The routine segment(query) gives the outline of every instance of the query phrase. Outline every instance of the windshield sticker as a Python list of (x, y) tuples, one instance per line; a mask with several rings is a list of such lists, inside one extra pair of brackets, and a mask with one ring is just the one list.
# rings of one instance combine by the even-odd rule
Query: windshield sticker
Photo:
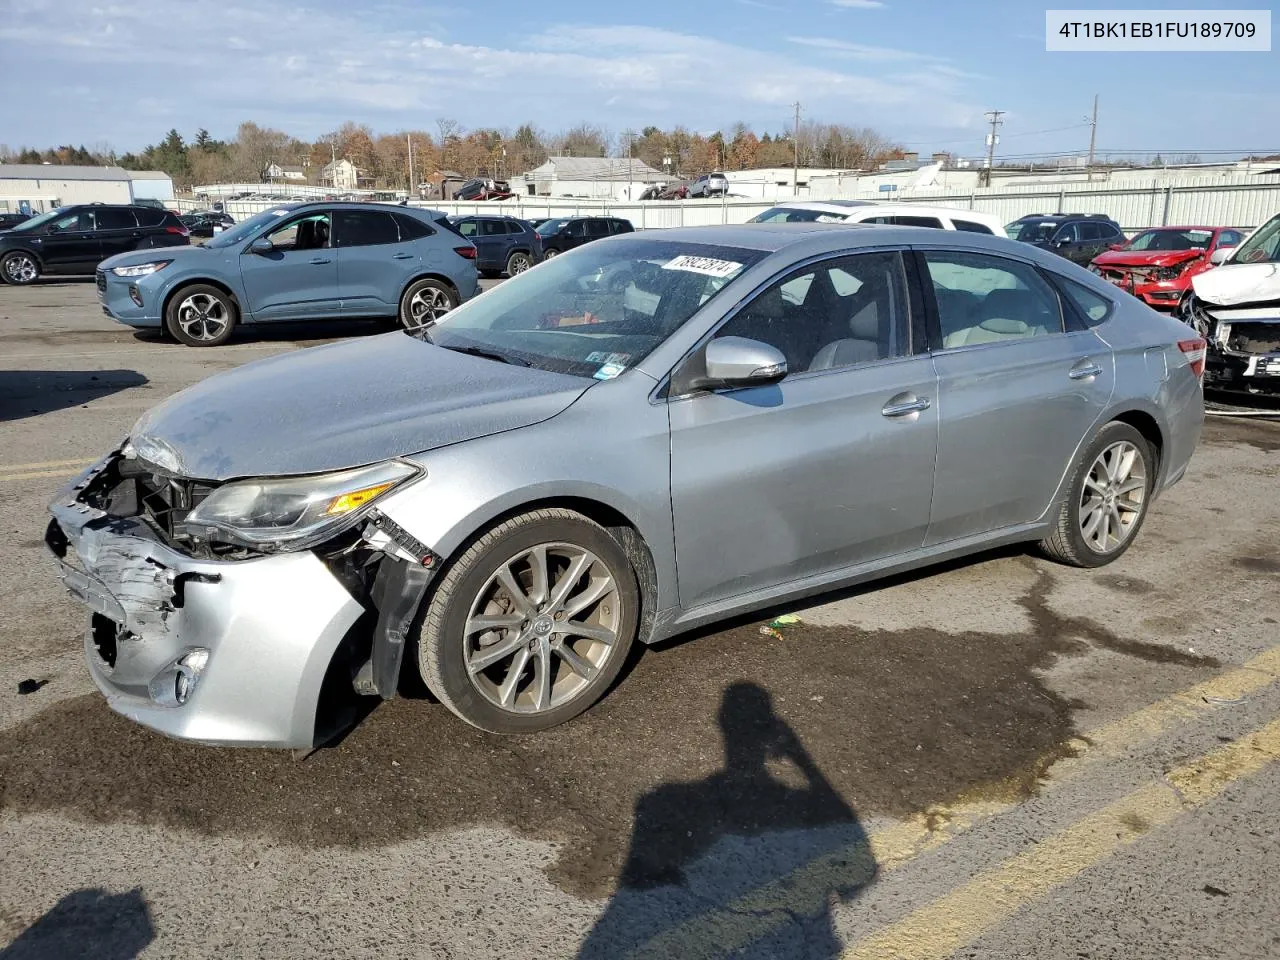
[(609, 362), (602, 365), (593, 375), (594, 379), (601, 380), (608, 380), (618, 377), (626, 368), (623, 363)]
[(713, 277), (726, 278), (742, 268), (742, 263), (712, 258), (686, 255), (682, 255), (663, 265), (662, 270), (675, 270), (696, 273)]
[(604, 363), (619, 364), (625, 366), (631, 358), (631, 354), (627, 353), (622, 353), (602, 351), (595, 351), (586, 355), (585, 362), (590, 363)]
[(551, 314), (543, 317), (539, 325), (544, 329), (551, 329), (596, 324), (600, 322), (600, 318), (589, 311), (585, 311), (582, 315), (567, 316)]

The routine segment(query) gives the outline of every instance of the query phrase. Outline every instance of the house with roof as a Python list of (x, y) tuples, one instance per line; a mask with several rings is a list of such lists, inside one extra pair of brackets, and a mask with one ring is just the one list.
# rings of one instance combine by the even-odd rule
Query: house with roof
[(648, 185), (670, 183), (673, 178), (636, 158), (582, 157), (556, 157), (548, 157), (544, 163), (522, 175), (511, 179), (510, 184), (516, 194), (532, 196), (625, 199), (639, 196)]
[(329, 187), (340, 192), (348, 192), (359, 189), (371, 189), (375, 186), (376, 180), (348, 159), (342, 158), (325, 165), (320, 172), (320, 185)]
[(283, 164), (273, 161), (264, 169), (263, 176), (264, 182), (302, 182), (306, 180), (306, 168), (302, 165)]

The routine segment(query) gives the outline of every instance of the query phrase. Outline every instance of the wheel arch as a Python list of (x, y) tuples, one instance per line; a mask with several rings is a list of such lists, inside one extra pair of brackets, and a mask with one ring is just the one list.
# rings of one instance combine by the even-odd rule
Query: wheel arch
[(1152, 414), (1144, 410), (1133, 408), (1116, 413), (1110, 419), (1128, 424), (1136, 429), (1147, 441), (1155, 458), (1156, 476), (1160, 475), (1163, 468), (1164, 458), (1165, 435), (1161, 425)]
[(423, 270), (410, 277), (403, 285), (397, 303), (397, 310), (402, 302), (407, 291), (413, 284), (423, 280), (431, 280), (442, 283), (449, 288), (461, 303), (461, 296), (455, 283), (446, 275), (428, 270)]
[(16, 247), (0, 252), (0, 263), (11, 255), (21, 253), (27, 254), (35, 259), (42, 272), (45, 270), (45, 262), (39, 252), (25, 247)]

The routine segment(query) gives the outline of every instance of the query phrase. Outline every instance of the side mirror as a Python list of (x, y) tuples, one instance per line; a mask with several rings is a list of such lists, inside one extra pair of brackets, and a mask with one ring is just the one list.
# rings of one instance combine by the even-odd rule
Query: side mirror
[(788, 373), (786, 360), (781, 352), (771, 345), (747, 338), (729, 336), (710, 340), (704, 351), (705, 375), (694, 379), (690, 386), (694, 388), (739, 387), (767, 385), (781, 381)]
[(1056, 247), (1066, 247), (1072, 242), (1070, 238), (1065, 237), (1053, 240), (1053, 245)]
[(1234, 251), (1234, 247), (1219, 247), (1213, 251), (1209, 258), (1210, 262), (1215, 265), (1224, 263), (1231, 255)]
[(262, 237), (253, 241), (250, 245), (249, 252), (262, 255), (271, 253), (275, 248), (273, 242), (268, 238)]

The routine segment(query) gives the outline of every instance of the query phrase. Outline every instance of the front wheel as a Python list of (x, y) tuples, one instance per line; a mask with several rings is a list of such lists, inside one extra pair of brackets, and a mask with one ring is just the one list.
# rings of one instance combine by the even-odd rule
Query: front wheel
[(183, 344), (194, 347), (208, 347), (220, 345), (230, 339), (238, 319), (237, 308), (231, 298), (221, 290), (211, 285), (197, 284), (180, 289), (170, 300), (166, 310), (164, 326), (168, 333)]
[(402, 296), (398, 315), (400, 324), (406, 330), (414, 331), (429, 325), (457, 306), (459, 301), (456, 293), (448, 286), (440, 281), (432, 279), (423, 279), (414, 282), (407, 288)]
[(28, 253), (19, 251), (7, 255), (0, 264), (0, 274), (6, 282), (15, 285), (27, 285), (33, 283), (40, 275), (39, 263), (34, 256)]
[(1041, 548), (1051, 558), (1073, 566), (1098, 567), (1110, 563), (1124, 553), (1133, 542), (1146, 516), (1155, 479), (1156, 460), (1149, 443), (1138, 430), (1126, 423), (1113, 421), (1102, 428), (1083, 452), (1066, 495), (1059, 507), (1057, 519), (1052, 533), (1041, 542)]
[(452, 711), (472, 725), (494, 733), (511, 734), (543, 730), (573, 718), (596, 702), (619, 675), (637, 631), (640, 599), (635, 573), (624, 550), (605, 529), (578, 513), (563, 509), (541, 509), (509, 519), (480, 537), (450, 566), (432, 597), (418, 635), (419, 672), (429, 689)]

